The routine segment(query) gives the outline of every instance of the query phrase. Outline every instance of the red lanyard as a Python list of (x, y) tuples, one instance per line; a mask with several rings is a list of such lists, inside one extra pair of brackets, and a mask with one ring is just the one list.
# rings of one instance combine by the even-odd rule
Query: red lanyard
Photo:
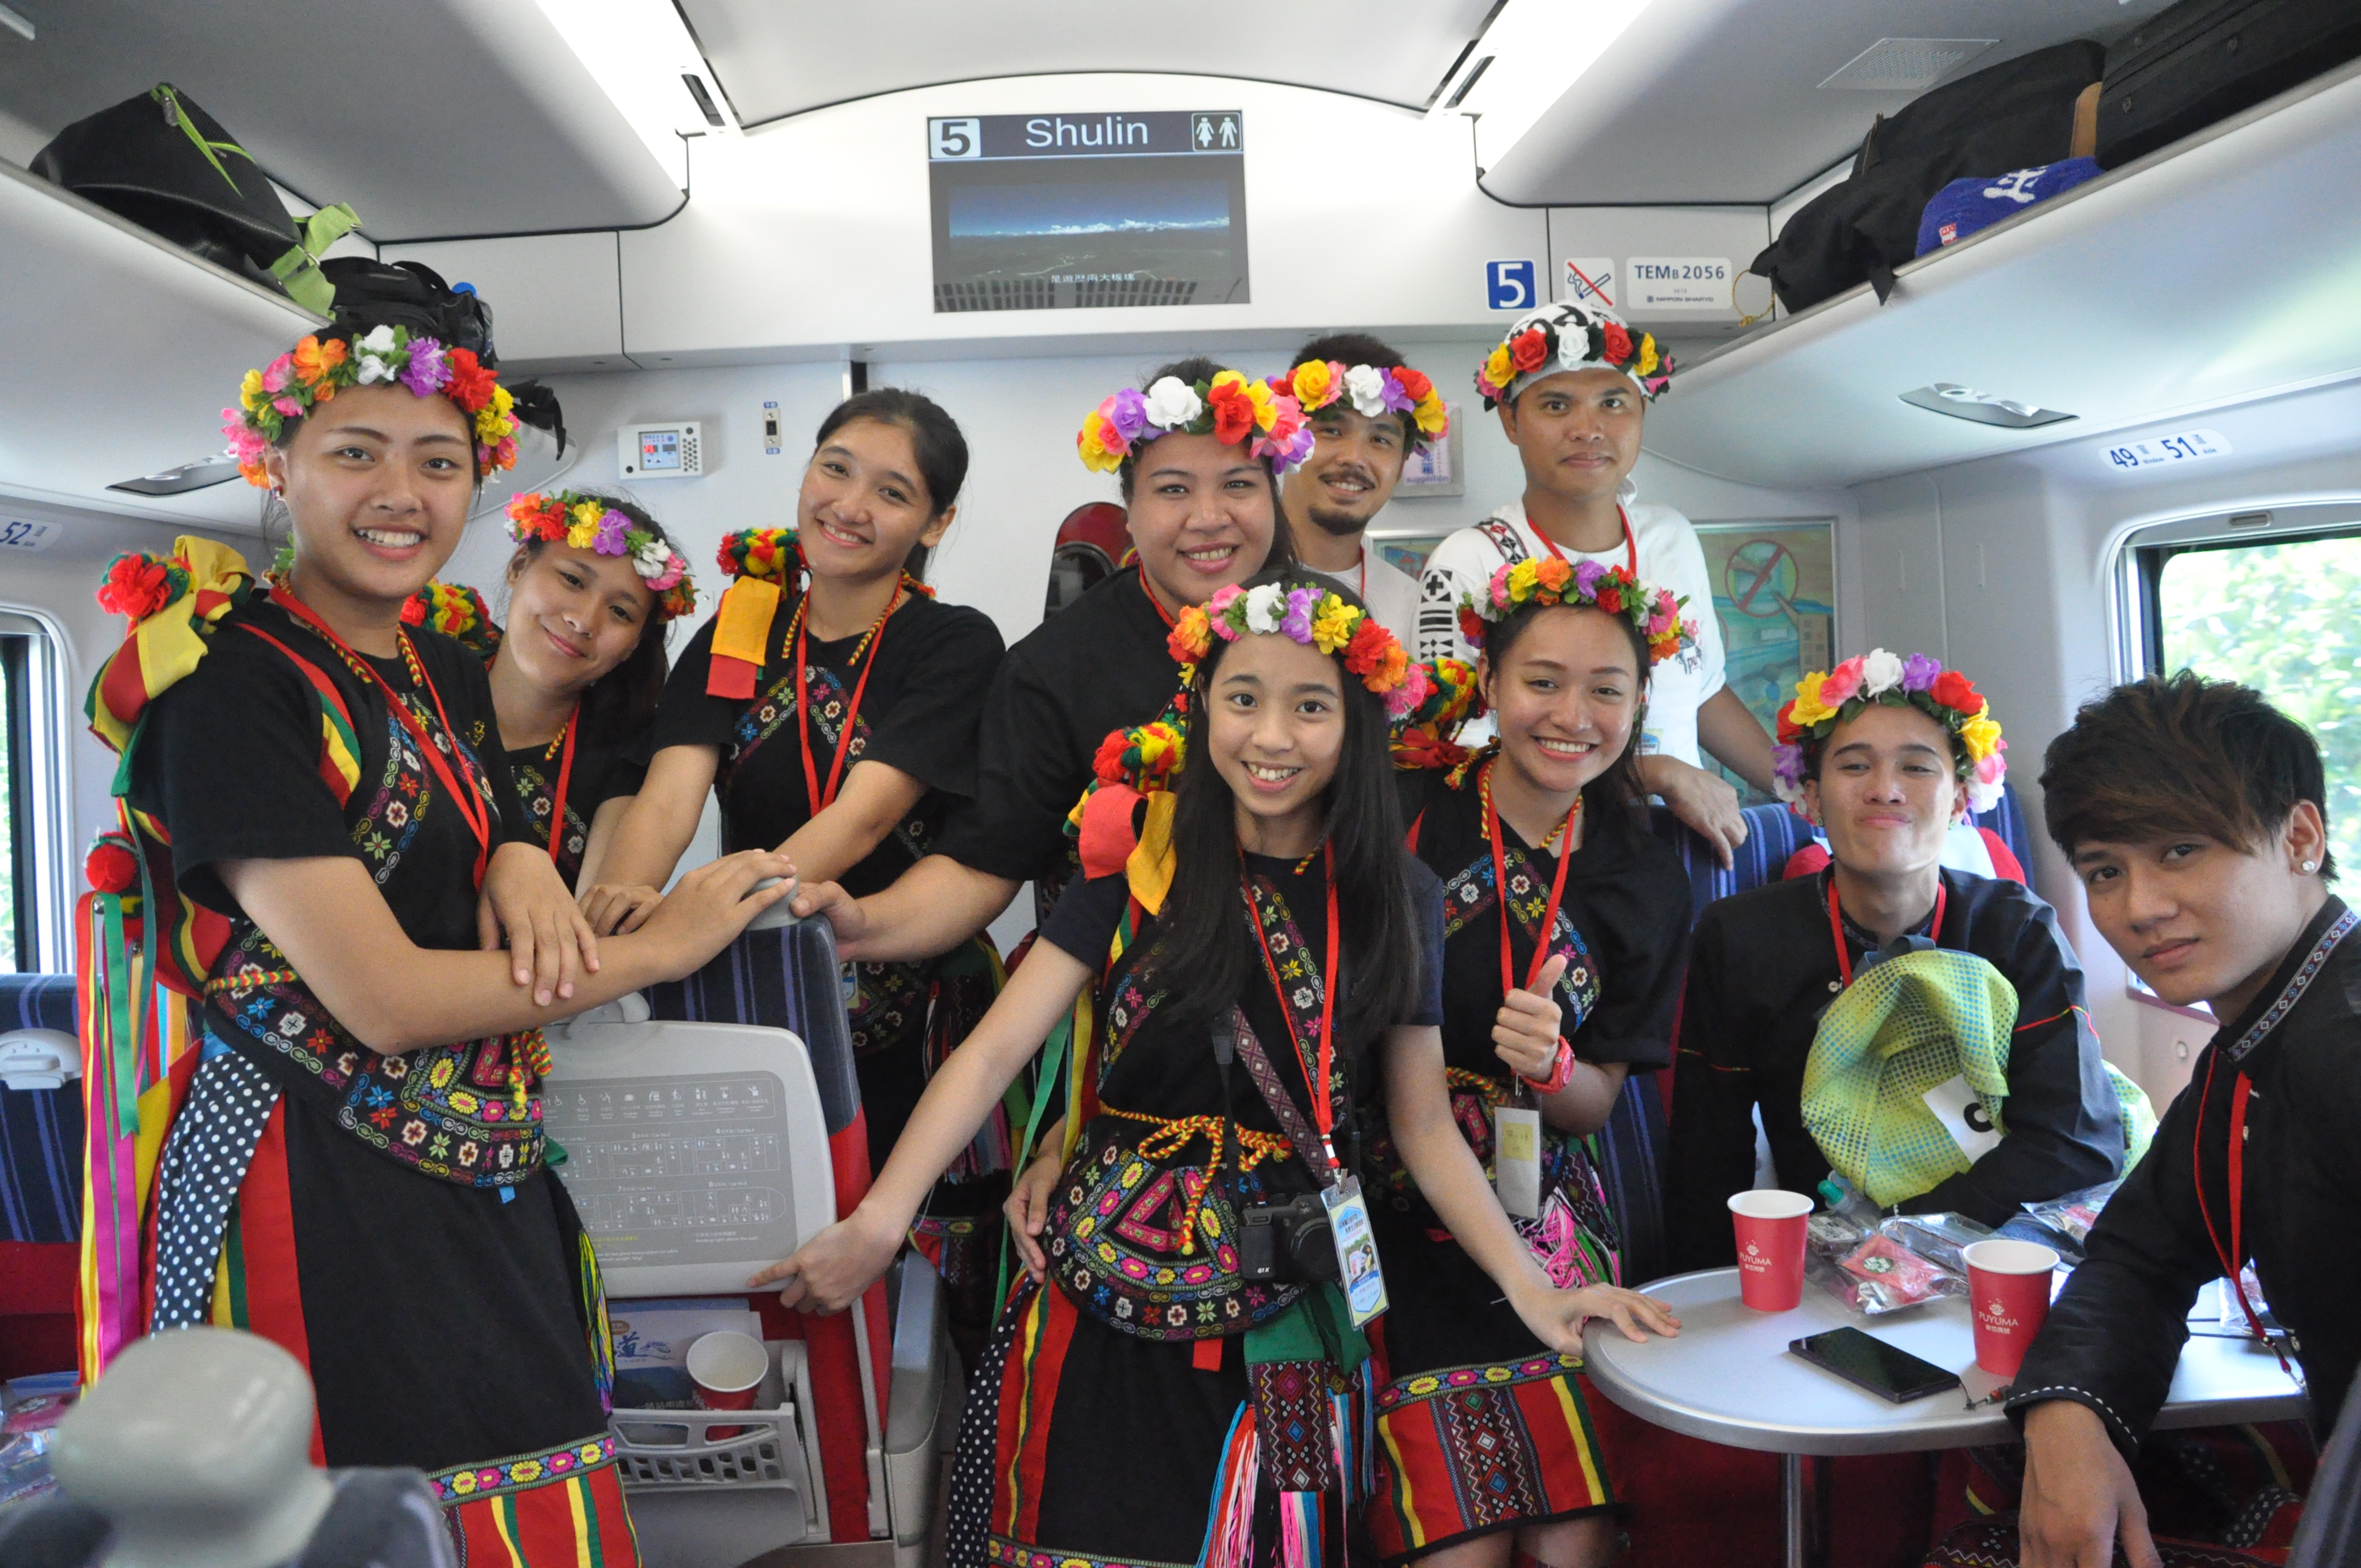
[(1158, 595), (1144, 567), (1137, 568), (1139, 585), (1162, 623), (1170, 630), (1175, 627), (1177, 620), (1175, 612), (1168, 610)]
[[(1333, 849), (1323, 843), (1323, 879), (1326, 883), (1324, 962), (1322, 977), (1322, 1020), (1316, 1063), (1317, 1076), (1310, 1084), (1315, 1120), (1332, 1171), (1342, 1168), (1333, 1147), (1334, 1110), (1330, 1090), (1334, 1061), (1333, 1031), (1340, 934), (1339, 901), (1333, 872)], [(1310, 1078), (1314, 1069), (1298, 1032), (1287, 987), (1280, 976), (1250, 889), (1242, 887), (1271, 981), (1300, 1065)]]
[[(1488, 777), (1494, 762), (1487, 762), (1478, 776), (1487, 836), (1496, 872), (1496, 900), (1499, 922), (1499, 952), (1503, 996), (1519, 988), (1514, 980), (1508, 905), (1508, 876), (1500, 822), (1488, 788)], [(1579, 793), (1566, 817), (1546, 907), (1522, 989), (1529, 989), (1535, 983), (1552, 948), (1572, 853), (1572, 834), (1583, 806)]]
[(549, 843), (549, 852), (554, 864), (558, 862), (561, 844), (565, 835), (566, 797), (575, 754), (579, 710), (578, 703), (567, 720), (564, 730), (560, 766), (554, 796)]
[[(1636, 580), (1639, 576), (1636, 538), (1627, 513), (1619, 501), (1618, 511), (1627, 550), (1627, 565), (1630, 575)], [(1528, 522), (1535, 535), (1541, 540), (1552, 556), (1562, 561), (1566, 559), (1565, 553), (1557, 543), (1537, 526), (1532, 526), (1528, 517)]]
[[(1839, 895), (1832, 871), (1828, 879), (1828, 908), (1832, 936), (1843, 984), (1849, 985), (1852, 978), (1852, 969), (1839, 907)], [(1928, 928), (1930, 934), (1939, 947), (1941, 927), (1947, 899), (1947, 889), (1938, 878), (1938, 892), (1933, 918)]]
[(317, 614), (288, 590), (274, 591), (271, 599), (315, 630), (337, 651), (350, 668), (372, 680), (380, 690), (393, 717), (403, 726), (463, 817), (478, 844), (473, 873), (474, 886), (481, 890), (490, 845), (489, 808), (474, 792), (475, 773), (448, 719), (437, 690), (411, 647), (406, 632), (397, 626), (396, 636), (409, 672), (426, 690), (468, 787), (463, 787), (416, 716), (375, 667), (351, 649)]
[(2272, 1346), (2282, 1368), (2293, 1375), (2285, 1354), (2268, 1336), (2246, 1289), (2242, 1272), (2246, 1256), (2243, 1243), (2243, 1158), (2251, 1082), (2243, 1070), (2238, 1073), (2233, 1091), (2226, 1160), (2229, 1203), (2229, 1242), (2225, 1249), (2206, 1196), (2201, 1164), (2205, 1107), (2209, 1104), (2214, 1067), (2220, 1058), (2218, 1051), (2210, 1055), (2192, 1139), (2192, 1173), (2202, 1223), (2224, 1277), (2230, 1280), (2255, 1338)]
[(882, 630), (903, 598), (904, 588), (898, 580), (887, 605), (862, 639), (865, 653), (856, 650), (860, 669), (837, 741), (824, 792), (819, 780), (811, 739), (807, 683), (807, 619), (808, 589), (796, 605), (793, 640), (802, 760), (807, 783), (808, 809), (815, 816), (834, 801), (846, 765), (863, 695), (882, 639)]

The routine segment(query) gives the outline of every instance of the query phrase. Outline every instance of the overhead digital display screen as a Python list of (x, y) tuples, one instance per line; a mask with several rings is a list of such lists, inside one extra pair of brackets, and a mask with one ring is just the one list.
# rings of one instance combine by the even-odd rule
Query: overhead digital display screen
[(977, 311), (1238, 303), (1249, 301), (1242, 113), (1232, 111), (939, 117), (928, 121), (936, 310), (939, 313)]

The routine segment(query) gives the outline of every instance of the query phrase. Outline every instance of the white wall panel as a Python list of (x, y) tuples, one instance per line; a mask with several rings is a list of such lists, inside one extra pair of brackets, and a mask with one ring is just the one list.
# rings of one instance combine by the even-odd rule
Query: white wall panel
[(617, 368), (623, 365), (620, 267), (616, 236), (611, 231), (384, 247), (380, 254), (386, 261), (420, 260), (452, 283), (470, 282), (493, 310), (495, 340), (506, 371), (526, 374)]

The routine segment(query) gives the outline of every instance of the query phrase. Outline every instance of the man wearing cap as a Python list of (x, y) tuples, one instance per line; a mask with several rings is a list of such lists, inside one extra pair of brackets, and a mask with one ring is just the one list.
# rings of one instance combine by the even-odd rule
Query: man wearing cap
[(1442, 398), (1427, 377), (1408, 366), (1399, 353), (1367, 334), (1345, 333), (1318, 336), (1303, 345), (1272, 389), (1296, 397), (1317, 444), (1310, 459), (1284, 481), (1282, 499), (1300, 564), (1355, 591), (1406, 649), (1413, 645), (1418, 623), (1420, 584), (1367, 547), (1365, 532), (1390, 499), (1411, 455), (1446, 433), (1447, 420)]
[(1474, 659), (1457, 627), (1460, 600), (1482, 595), (1499, 566), (1546, 554), (1624, 567), (1684, 597), (1700, 631), (1696, 648), (1653, 671), (1643, 737), (1642, 782), (1686, 822), (1717, 844), (1726, 863), (1746, 832), (1737, 794), (1719, 775), (1704, 770), (1700, 748), (1762, 791), (1772, 789), (1772, 742), (1758, 720), (1724, 682), (1723, 645), (1702, 550), (1690, 521), (1670, 506), (1638, 501), (1630, 477), (1640, 455), (1644, 406), (1667, 388), (1674, 366), (1651, 334), (1631, 332), (1602, 307), (1564, 302), (1519, 318), (1477, 374), (1476, 387), (1521, 457), (1527, 482), (1521, 500), (1444, 539), (1429, 559), (1422, 580), (1416, 651), (1419, 659)]

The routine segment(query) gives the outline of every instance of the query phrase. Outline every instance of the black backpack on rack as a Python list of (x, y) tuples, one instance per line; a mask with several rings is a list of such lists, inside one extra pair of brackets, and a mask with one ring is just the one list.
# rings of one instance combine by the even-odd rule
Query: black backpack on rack
[[(346, 326), (396, 325), (436, 339), (447, 347), (469, 349), (488, 369), (498, 366), (491, 307), (468, 284), (450, 285), (432, 268), (419, 261), (387, 262), (371, 258), (346, 257), (323, 261), (321, 269), (335, 287), (334, 317)], [(553, 434), (561, 456), (568, 441), (555, 391), (536, 379), (508, 383), (515, 403), (513, 413), (522, 423)]]
[(1955, 178), (1991, 176), (2057, 161), (2070, 154), (2077, 97), (2103, 77), (2106, 56), (2098, 43), (2083, 40), (2057, 45), (2001, 63), (1922, 94), (1889, 119), (1881, 115), (1863, 142), (1848, 180), (1820, 193), (1791, 216), (1773, 244), (1754, 258), (1748, 270), (1770, 279), (1784, 309), (1798, 312), (1864, 281), (1877, 284), (1881, 301), (1891, 288), (1893, 269), (1913, 258), (1921, 215), (1930, 199)]
[(220, 123), (169, 82), (70, 125), (33, 157), (30, 171), (180, 247), (324, 314), (328, 294), (315, 258), (358, 222), (349, 208), (332, 205), (300, 224), (290, 214), (264, 171)]

